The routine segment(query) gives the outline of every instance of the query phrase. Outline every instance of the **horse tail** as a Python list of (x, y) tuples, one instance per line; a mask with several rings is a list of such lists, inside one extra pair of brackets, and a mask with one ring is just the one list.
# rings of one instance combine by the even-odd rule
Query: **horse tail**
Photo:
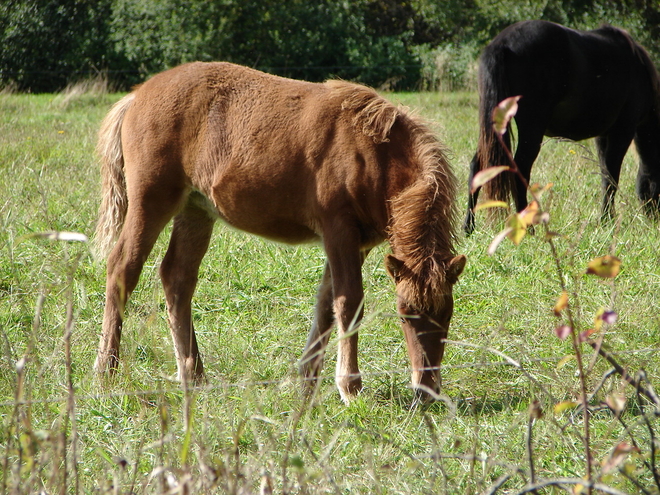
[[(477, 164), (477, 171), (493, 166), (502, 165), (510, 165), (505, 150), (502, 146), (493, 128), (493, 111), (500, 102), (511, 95), (506, 74), (507, 68), (506, 64), (507, 48), (500, 46), (490, 45), (482, 55), (480, 62), (479, 75), (479, 85), (480, 101), (479, 108), (480, 130), (476, 156)], [(500, 174), (485, 185), (484, 190), (487, 196), (493, 200), (508, 201), (514, 186), (512, 173)], [(502, 137), (505, 144), (510, 151), (511, 148), (510, 125)]]
[(121, 130), (124, 117), (134, 98), (135, 94), (131, 93), (120, 100), (114, 105), (104, 119), (100, 128), (96, 150), (101, 159), (102, 197), (95, 235), (95, 247), (97, 255), (105, 257), (108, 253), (112, 244), (117, 238), (125, 220), (128, 204), (126, 184), (124, 170), (124, 161), (121, 137)]

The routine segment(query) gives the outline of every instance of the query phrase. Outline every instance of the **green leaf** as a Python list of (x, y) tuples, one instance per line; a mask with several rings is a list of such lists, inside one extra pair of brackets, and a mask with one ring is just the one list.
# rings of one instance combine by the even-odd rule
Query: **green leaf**
[(475, 212), (481, 210), (491, 208), (497, 208), (499, 207), (504, 208), (508, 208), (509, 204), (506, 202), (502, 201), (490, 200), (491, 201), (486, 201), (482, 203), (479, 203), (474, 209)]
[(566, 364), (575, 359), (576, 359), (576, 355), (567, 355), (562, 358), (557, 364), (556, 369), (558, 370), (565, 366)]
[(291, 466), (299, 470), (305, 469), (304, 468), (304, 462), (302, 458), (299, 456), (295, 455), (291, 457), (290, 456), (289, 462)]

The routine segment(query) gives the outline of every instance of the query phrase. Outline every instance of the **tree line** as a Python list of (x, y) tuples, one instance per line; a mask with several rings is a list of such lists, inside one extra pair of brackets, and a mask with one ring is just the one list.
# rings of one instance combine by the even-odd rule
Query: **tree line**
[(651, 54), (660, 65), (660, 4), (655, 0), (268, 0), (51, 0), (5, 0), (0, 6), (0, 87), (33, 92), (51, 92), (60, 90), (68, 84), (100, 74), (107, 77), (115, 89), (125, 89), (164, 69), (193, 60), (224, 60), (250, 66), (283, 76), (316, 81), (337, 77), (364, 83), (375, 87), (405, 90), (466, 87), (474, 83), (475, 60), (483, 46), (508, 24), (524, 19), (544, 19), (576, 28), (589, 29), (608, 23), (628, 30)]

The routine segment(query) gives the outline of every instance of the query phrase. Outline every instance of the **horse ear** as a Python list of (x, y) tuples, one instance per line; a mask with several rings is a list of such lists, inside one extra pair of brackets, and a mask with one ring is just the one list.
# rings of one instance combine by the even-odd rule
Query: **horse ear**
[(446, 276), (448, 281), (453, 284), (457, 282), (458, 278), (464, 270), (467, 260), (466, 255), (460, 255), (455, 257), (450, 260), (447, 266)]
[(404, 266), (404, 262), (401, 260), (390, 254), (385, 256), (385, 263), (386, 269), (388, 273), (392, 278), (396, 282), (400, 276)]

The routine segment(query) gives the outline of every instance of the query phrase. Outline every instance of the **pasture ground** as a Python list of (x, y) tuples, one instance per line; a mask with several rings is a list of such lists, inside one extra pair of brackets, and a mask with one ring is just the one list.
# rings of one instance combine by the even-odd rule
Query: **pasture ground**
[[(444, 400), (424, 409), (410, 410), (409, 363), (395, 312), (394, 288), (381, 263), (387, 247), (373, 251), (364, 267), (366, 317), (360, 331), (360, 357), (366, 390), (351, 406), (343, 406), (333, 384), (334, 350), (331, 342), (322, 385), (312, 404), (302, 399), (296, 368), (306, 337), (324, 257), (320, 247), (275, 245), (219, 224), (202, 268), (192, 310), (209, 380), (207, 389), (184, 392), (172, 379), (176, 368), (157, 269), (166, 247), (167, 231), (161, 236), (126, 312), (120, 373), (114, 380), (100, 381), (92, 372), (104, 303), (104, 263), (91, 257), (89, 243), (48, 240), (31, 234), (49, 231), (93, 232), (99, 198), (99, 174), (94, 152), (97, 125), (118, 95), (84, 94), (65, 99), (62, 95), (0, 95), (0, 460), (1, 493), (267, 493), (270, 484), (274, 493), (487, 493), (509, 474), (499, 493), (519, 493), (530, 479), (529, 443), (538, 479), (581, 478), (585, 473), (582, 414), (573, 409), (554, 411), (558, 402), (578, 400), (579, 387), (572, 343), (558, 339), (553, 329), (566, 321), (551, 312), (561, 291), (553, 259), (542, 235), (527, 236), (518, 248), (506, 239), (492, 257), (485, 252), (501, 226), (481, 211), (476, 233), (466, 240), (461, 233), (459, 252), (468, 255), (468, 265), (455, 290), (456, 307), (443, 366)], [(555, 240), (580, 332), (590, 328), (600, 307), (616, 310), (619, 320), (597, 334), (631, 374), (643, 368), (652, 383), (659, 383), (660, 287), (659, 225), (644, 217), (634, 194), (636, 159), (633, 149), (627, 154), (616, 204), (618, 220), (605, 226), (599, 222), (600, 180), (592, 143), (546, 142), (532, 174), (532, 182), (555, 184), (544, 197), (553, 230), (564, 236)], [(620, 422), (608, 409), (596, 407), (590, 422), (595, 475), (620, 441), (637, 441), (641, 452), (628, 455), (625, 473), (652, 492), (654, 481), (642, 461), (651, 462), (650, 433), (633, 390), (614, 375), (596, 390), (609, 366), (584, 345), (588, 389), (595, 407), (616, 393), (629, 399)], [(465, 205), (467, 168), (477, 140), (477, 95), (470, 93), (385, 95), (426, 117), (450, 149), (460, 184), (459, 209)], [(588, 261), (610, 253), (622, 259), (622, 272), (610, 282), (584, 275)], [(631, 494), (641, 490), (616, 469), (598, 480)], [(545, 415), (534, 421), (530, 440), (528, 407), (537, 399)]]

